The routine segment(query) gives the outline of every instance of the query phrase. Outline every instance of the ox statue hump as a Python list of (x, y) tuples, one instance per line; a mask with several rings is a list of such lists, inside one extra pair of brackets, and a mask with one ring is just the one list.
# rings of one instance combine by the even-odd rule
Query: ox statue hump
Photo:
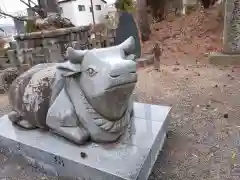
[(112, 142), (118, 139), (124, 132), (131, 119), (133, 109), (132, 94), (137, 80), (135, 56), (133, 53), (134, 47), (134, 38), (130, 37), (120, 45), (104, 48), (88, 50), (75, 50), (71, 48), (67, 48), (67, 61), (63, 63), (52, 63), (38, 64), (22, 74), (11, 84), (9, 91), (9, 101), (12, 107), (12, 111), (8, 116), (13, 123), (25, 129), (33, 129), (40, 128), (48, 130), (61, 136), (77, 144), (83, 144), (90, 139), (96, 142)]

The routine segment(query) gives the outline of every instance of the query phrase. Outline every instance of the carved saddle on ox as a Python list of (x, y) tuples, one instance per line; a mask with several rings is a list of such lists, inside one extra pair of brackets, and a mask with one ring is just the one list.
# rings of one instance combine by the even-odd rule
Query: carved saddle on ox
[(53, 132), (77, 144), (82, 144), (90, 139), (97, 142), (111, 142), (117, 140), (124, 132), (131, 119), (132, 110), (132, 100), (131, 96), (137, 81), (135, 55), (132, 53), (134, 49), (134, 39), (130, 37), (120, 45), (106, 48), (87, 50), (76, 50), (68, 48), (67, 53), (68, 61), (63, 63), (49, 63), (36, 65), (18, 77), (11, 85), (9, 91), (9, 100), (13, 110), (9, 115), (9, 119), (15, 124), (23, 128), (28, 129), (42, 128)]

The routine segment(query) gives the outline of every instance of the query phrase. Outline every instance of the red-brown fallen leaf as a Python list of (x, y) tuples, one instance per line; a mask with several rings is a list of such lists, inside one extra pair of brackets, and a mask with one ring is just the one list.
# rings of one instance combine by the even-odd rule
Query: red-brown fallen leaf
[[(165, 61), (173, 61), (173, 64), (177, 60), (183, 60), (189, 57), (193, 59), (202, 57), (203, 58), (206, 53), (213, 52), (222, 52), (222, 39), (223, 23), (217, 19), (217, 10), (214, 8), (203, 11), (199, 10), (183, 17), (176, 17), (170, 21), (169, 19), (163, 21), (152, 25), (152, 36), (150, 40), (144, 44), (143, 49), (143, 53), (149, 51), (157, 40), (163, 49), (163, 53), (161, 58)], [(159, 31), (155, 31), (156, 28)]]

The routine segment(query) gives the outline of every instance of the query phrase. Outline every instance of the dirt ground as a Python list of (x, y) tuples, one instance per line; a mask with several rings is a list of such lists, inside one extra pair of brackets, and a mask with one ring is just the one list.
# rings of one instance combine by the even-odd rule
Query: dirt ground
[(164, 51), (161, 60), (161, 72), (154, 71), (152, 68), (144, 69), (139, 71), (139, 82), (137, 86), (137, 92), (140, 96), (139, 101), (157, 104), (166, 104), (172, 106), (171, 123), (169, 130), (168, 138), (165, 144), (164, 148), (155, 165), (149, 180), (202, 180), (206, 179), (211, 180), (225, 180), (240, 179), (240, 161), (239, 156), (240, 142), (239, 136), (240, 122), (238, 122), (240, 115), (240, 82), (240, 67), (218, 67), (209, 64), (206, 57), (207, 53), (213, 51), (222, 51), (222, 42), (223, 21), (218, 18), (216, 8), (214, 7), (209, 10), (194, 12), (185, 18), (181, 17), (173, 20), (170, 18), (164, 23), (155, 24), (152, 28), (154, 33), (151, 41), (144, 44), (146, 53), (157, 40), (161, 45)]
[[(222, 22), (218, 20), (214, 8), (204, 12), (195, 12), (184, 18), (180, 17), (174, 20), (170, 18), (166, 21), (153, 25), (153, 35), (150, 41), (144, 44), (143, 52), (148, 52), (154, 42), (159, 41), (164, 51), (161, 60), (161, 71), (157, 72), (151, 67), (138, 70), (139, 80), (136, 89), (139, 101), (149, 103), (165, 105), (169, 105), (173, 107), (170, 119), (169, 133), (162, 152), (159, 156), (149, 180), (228, 180), (239, 179), (240, 173), (240, 161), (239, 157), (240, 141), (239, 133), (240, 127), (240, 95), (240, 67), (219, 67), (208, 64), (205, 55), (211, 51), (221, 51), (221, 44)], [(0, 176), (4, 175), (9, 175), (6, 170), (10, 165), (13, 175), (19, 179), (31, 179), (31, 176), (38, 176), (43, 174), (32, 172), (30, 167), (21, 165), (13, 166), (10, 159), (0, 155), (0, 172)], [(1, 109), (0, 114), (9, 111), (6, 96), (0, 96), (0, 102), (4, 107)]]
[(164, 150), (159, 157), (156, 163), (152, 174), (149, 180), (157, 179), (166, 180), (214, 180), (239, 179), (236, 175), (240, 175), (238, 168), (238, 147), (240, 122), (238, 122), (240, 111), (240, 103), (238, 99), (240, 98), (240, 79), (238, 71), (232, 72), (232, 68), (221, 69), (210, 65), (189, 65), (185, 66), (181, 65), (176, 66), (164, 65), (161, 72), (154, 71), (150, 68), (139, 71), (139, 82), (137, 87), (137, 91), (140, 101), (157, 104), (165, 104), (173, 107), (171, 115), (171, 123), (169, 130), (168, 138), (164, 146)]

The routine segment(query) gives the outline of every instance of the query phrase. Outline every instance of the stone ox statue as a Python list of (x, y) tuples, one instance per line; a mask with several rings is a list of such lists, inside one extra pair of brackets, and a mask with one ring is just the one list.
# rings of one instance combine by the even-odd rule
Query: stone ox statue
[(96, 142), (111, 142), (117, 140), (124, 132), (131, 119), (133, 108), (133, 104), (131, 96), (137, 81), (135, 55), (131, 53), (134, 49), (134, 39), (130, 37), (120, 45), (106, 48), (87, 50), (75, 50), (71, 48), (67, 48), (67, 53), (68, 61), (63, 63), (53, 63), (39, 64), (33, 67), (18, 77), (10, 87), (9, 94), (9, 100), (13, 110), (8, 116), (13, 123), (23, 128), (28, 129), (42, 128), (53, 132), (77, 144), (82, 144), (90, 139)]

